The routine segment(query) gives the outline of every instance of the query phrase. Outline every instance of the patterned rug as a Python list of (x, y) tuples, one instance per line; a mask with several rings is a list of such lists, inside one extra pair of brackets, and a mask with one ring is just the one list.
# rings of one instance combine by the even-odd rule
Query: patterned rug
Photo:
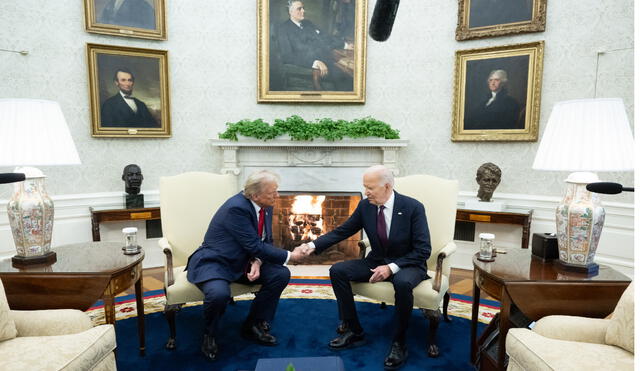
[[(294, 276), (281, 295), (283, 299), (335, 299), (331, 285), (327, 277), (306, 277)], [(448, 309), (448, 315), (467, 319), (471, 319), (472, 298), (464, 295), (452, 294)], [(116, 321), (137, 316), (136, 304), (134, 295), (116, 297)], [(144, 293), (145, 314), (160, 312), (164, 310), (165, 300), (163, 290), (155, 290)], [(479, 321), (487, 324), (499, 310), (499, 303), (487, 300), (480, 300)], [(85, 312), (91, 317), (94, 324), (105, 324), (103, 305), (101, 301)], [(378, 301), (356, 295), (355, 300), (360, 302), (379, 303)], [(234, 300), (253, 300), (253, 294), (245, 294), (234, 298)], [(202, 301), (188, 303), (184, 306), (202, 305)]]

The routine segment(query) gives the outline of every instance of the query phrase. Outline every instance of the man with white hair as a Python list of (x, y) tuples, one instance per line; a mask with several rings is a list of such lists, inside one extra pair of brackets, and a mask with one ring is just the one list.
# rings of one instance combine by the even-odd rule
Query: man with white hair
[(478, 105), (465, 115), (464, 128), (466, 130), (503, 129), (524, 129), (524, 122), (520, 118), (520, 106), (518, 102), (508, 94), (507, 90), (508, 76), (505, 70), (500, 69), (491, 71), (487, 79), (488, 94), (480, 101)]
[(363, 177), (366, 199), (362, 200), (348, 220), (331, 232), (321, 236), (306, 247), (307, 253), (314, 249), (317, 254), (364, 229), (371, 243), (371, 252), (363, 259), (345, 261), (334, 264), (330, 269), (330, 275), (333, 288), (337, 300), (339, 316), (342, 322), (338, 330), (339, 336), (329, 342), (329, 347), (334, 350), (340, 350), (364, 344), (365, 340), (364, 331), (358, 319), (350, 281), (375, 283), (386, 280), (392, 282), (395, 290), (395, 307), (394, 332), (391, 348), (384, 361), (384, 369), (395, 370), (404, 364), (408, 356), (405, 338), (413, 306), (413, 289), (422, 281), (427, 278), (426, 263), (431, 251), (430, 236), (424, 207), (419, 201), (393, 191), (394, 180), (392, 171), (379, 164), (366, 170)]
[(304, 256), (300, 247), (291, 252), (273, 246), (272, 223), (273, 207), (279, 195), (277, 191), (280, 177), (269, 171), (259, 171), (250, 175), (245, 184), (244, 190), (227, 200), (216, 212), (211, 221), (201, 246), (191, 255), (187, 264), (187, 278), (204, 293), (205, 334), (201, 350), (207, 359), (214, 360), (219, 349), (216, 340), (218, 323), (230, 299), (230, 282), (246, 283), (254, 282), (262, 285), (261, 289), (257, 292), (241, 331), (242, 336), (261, 345), (273, 346), (277, 344), (276, 338), (269, 333), (270, 327), (269, 322), (273, 320), (280, 296), (290, 279), (290, 272), (284, 265), (290, 262), (300, 261)]

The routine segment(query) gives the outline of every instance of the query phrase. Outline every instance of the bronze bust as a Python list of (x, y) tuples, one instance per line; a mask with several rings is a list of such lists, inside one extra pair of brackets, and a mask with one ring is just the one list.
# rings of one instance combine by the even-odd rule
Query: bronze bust
[(130, 164), (125, 166), (123, 170), (122, 179), (125, 183), (125, 193), (132, 195), (136, 195), (140, 193), (140, 189), (142, 181), (144, 178), (142, 174), (141, 170), (139, 166), (135, 164)]
[(486, 202), (490, 202), (493, 194), (495, 190), (500, 183), (501, 179), (501, 169), (496, 165), (492, 163), (488, 162), (483, 164), (477, 169), (476, 180), (479, 185), (477, 196), (481, 201)]

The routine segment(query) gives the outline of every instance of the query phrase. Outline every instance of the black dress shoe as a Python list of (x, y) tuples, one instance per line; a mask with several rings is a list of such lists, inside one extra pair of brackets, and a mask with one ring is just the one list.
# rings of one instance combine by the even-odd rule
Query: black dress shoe
[(352, 330), (347, 328), (344, 333), (332, 340), (330, 342), (328, 345), (330, 349), (336, 350), (340, 350), (359, 346), (365, 344), (364, 331), (359, 334), (354, 333)]
[(346, 332), (348, 329), (348, 327), (345, 321), (340, 321), (339, 325), (336, 329), (336, 331), (338, 334), (342, 334)]
[(242, 326), (241, 334), (243, 338), (253, 341), (259, 344), (269, 346), (273, 346), (277, 345), (277, 339), (273, 335), (269, 334), (269, 330), (270, 326), (266, 321), (259, 321), (261, 322), (254, 323), (250, 325), (246, 323)]
[(213, 336), (205, 335), (204, 334), (204, 339), (201, 348), (201, 350), (207, 359), (212, 361), (215, 360), (218, 350), (215, 340)]
[(392, 344), (391, 349), (388, 355), (385, 359), (384, 364), (384, 370), (396, 370), (404, 364), (408, 357), (408, 350), (406, 345), (402, 345), (398, 342), (394, 341)]

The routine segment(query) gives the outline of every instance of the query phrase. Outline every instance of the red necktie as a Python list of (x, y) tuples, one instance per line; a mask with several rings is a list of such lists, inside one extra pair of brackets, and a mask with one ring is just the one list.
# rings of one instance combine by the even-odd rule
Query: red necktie
[(258, 231), (258, 236), (262, 239), (264, 225), (265, 215), (265, 209), (263, 208), (261, 208), (259, 212)]

